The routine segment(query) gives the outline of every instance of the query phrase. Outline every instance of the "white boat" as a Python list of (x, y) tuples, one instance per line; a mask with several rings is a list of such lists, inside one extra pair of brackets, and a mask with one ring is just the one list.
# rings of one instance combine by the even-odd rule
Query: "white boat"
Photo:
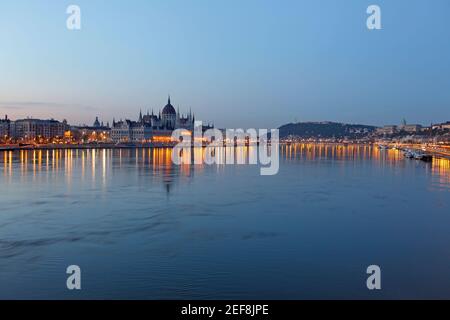
[(409, 150), (405, 150), (404, 152), (404, 156), (407, 158), (414, 158), (414, 156), (413, 152)]

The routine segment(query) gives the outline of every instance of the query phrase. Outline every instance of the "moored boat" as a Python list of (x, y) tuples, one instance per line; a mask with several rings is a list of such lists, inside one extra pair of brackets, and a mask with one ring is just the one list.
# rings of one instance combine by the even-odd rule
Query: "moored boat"
[(420, 151), (417, 151), (413, 153), (413, 155), (414, 159), (419, 160), (425, 161), (427, 162), (432, 160), (432, 155), (424, 153)]
[(404, 156), (407, 158), (413, 158), (414, 156), (413, 152), (409, 150), (405, 150), (404, 152)]

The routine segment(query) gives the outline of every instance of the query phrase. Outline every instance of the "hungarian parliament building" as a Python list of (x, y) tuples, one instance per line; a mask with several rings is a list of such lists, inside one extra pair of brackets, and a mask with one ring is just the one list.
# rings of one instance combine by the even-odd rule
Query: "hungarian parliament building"
[[(148, 111), (146, 115), (143, 115), (141, 110), (137, 121), (128, 120), (118, 121), (113, 120), (112, 127), (109, 122), (104, 125), (97, 116), (92, 126), (85, 125), (73, 126), (68, 124), (66, 120), (61, 122), (53, 119), (45, 120), (31, 118), (21, 119), (12, 121), (6, 115), (4, 119), (0, 119), (0, 143), (48, 143), (54, 141), (60, 142), (65, 139), (68, 141), (97, 142), (129, 143), (172, 142), (172, 134), (175, 129), (184, 129), (192, 134), (194, 130), (195, 116), (190, 110), (188, 114), (183, 115), (172, 106), (169, 95), (167, 104), (158, 115)], [(213, 125), (203, 125), (201, 130), (205, 131), (213, 127)]]
[(195, 117), (191, 112), (184, 116), (177, 112), (171, 103), (170, 96), (169, 96), (167, 104), (158, 115), (149, 112), (145, 115), (142, 115), (142, 110), (137, 121), (126, 120), (117, 122), (114, 120), (111, 128), (111, 140), (115, 143), (127, 142), (134, 143), (138, 143), (154, 141), (167, 141), (171, 139), (172, 132), (177, 129), (185, 129), (193, 133)]

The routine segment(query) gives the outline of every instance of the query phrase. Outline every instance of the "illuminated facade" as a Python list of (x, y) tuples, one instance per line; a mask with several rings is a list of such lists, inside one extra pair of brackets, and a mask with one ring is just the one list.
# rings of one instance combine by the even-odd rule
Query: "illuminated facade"
[(148, 111), (143, 117), (140, 112), (138, 123), (146, 125), (151, 126), (153, 130), (164, 131), (171, 131), (182, 128), (192, 131), (194, 127), (195, 117), (190, 111), (188, 115), (181, 115), (179, 111), (177, 112), (171, 103), (170, 96), (169, 96), (167, 104), (157, 116), (152, 111), (151, 115)]
[(152, 129), (150, 126), (134, 121), (126, 120), (118, 122), (113, 121), (113, 126), (111, 130), (111, 140), (116, 143), (123, 142), (133, 142), (137, 143), (144, 142), (149, 142), (152, 137)]
[(381, 134), (389, 135), (394, 134), (398, 132), (398, 127), (395, 125), (385, 125), (385, 126), (376, 130), (376, 133)]
[(50, 139), (58, 137), (64, 137), (65, 131), (69, 129), (69, 127), (66, 121), (60, 122), (56, 120), (26, 119), (20, 119), (22, 120), (17, 120), (10, 123), (10, 135), (16, 139), (31, 140), (37, 138), (41, 138)]
[(432, 129), (435, 130), (450, 130), (450, 121), (446, 121), (448, 122), (432, 125)]
[(186, 115), (182, 115), (172, 106), (170, 97), (169, 95), (168, 102), (161, 112), (157, 115), (148, 111), (146, 115), (139, 114), (138, 121), (125, 120), (117, 122), (113, 121), (113, 125), (111, 131), (111, 140), (116, 143), (123, 142), (134, 142), (134, 143), (155, 141), (156, 142), (170, 142), (172, 133), (176, 129), (185, 129), (191, 132), (193, 131), (195, 119), (194, 115), (190, 112)]

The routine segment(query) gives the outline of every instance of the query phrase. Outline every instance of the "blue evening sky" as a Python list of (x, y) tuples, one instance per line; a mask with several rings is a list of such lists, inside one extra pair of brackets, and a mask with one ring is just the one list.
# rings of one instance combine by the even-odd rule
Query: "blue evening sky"
[[(42, 0), (0, 0), (0, 112), (13, 118), (30, 116), (45, 118), (68, 119), (71, 124), (92, 123), (96, 115), (106, 122), (114, 118), (136, 118), (140, 108), (158, 111), (164, 106), (170, 92), (174, 106), (185, 112), (191, 107), (198, 120), (213, 121), (218, 127), (276, 127), (287, 122), (324, 120), (381, 125), (399, 123), (404, 117), (410, 124), (450, 121), (450, 0), (345, 0), (129, 0), (74, 0), (70, 1)], [(82, 12), (82, 31), (66, 30), (66, 7), (71, 4), (80, 5)], [(366, 8), (371, 4), (380, 5), (382, 12), (382, 30), (369, 31), (366, 27)]]

